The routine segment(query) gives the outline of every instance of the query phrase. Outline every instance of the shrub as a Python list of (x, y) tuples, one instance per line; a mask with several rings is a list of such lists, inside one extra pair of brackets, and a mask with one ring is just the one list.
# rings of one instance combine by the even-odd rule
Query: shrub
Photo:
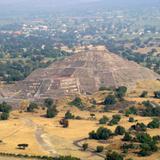
[(131, 141), (132, 140), (132, 136), (127, 132), (126, 132), (122, 140), (125, 141)]
[(84, 104), (82, 102), (81, 98), (77, 97), (73, 100), (73, 101), (69, 103), (70, 105), (75, 106), (80, 109), (83, 109), (84, 108)]
[(88, 148), (88, 143), (84, 143), (82, 146), (82, 147), (85, 152)]
[(74, 119), (76, 117), (69, 111), (68, 110), (65, 114), (65, 119)]
[(56, 108), (56, 105), (55, 105), (51, 107), (48, 107), (47, 110), (47, 118), (52, 118), (56, 116), (58, 112)]
[(104, 103), (104, 105), (108, 106), (106, 105), (112, 105), (116, 104), (117, 100), (116, 102), (116, 99), (114, 95), (109, 95), (105, 98)]
[(108, 117), (104, 115), (99, 121), (99, 124), (106, 124), (109, 119)]
[(99, 152), (97, 153), (103, 152), (104, 148), (103, 146), (97, 146), (96, 148), (96, 152)]
[(108, 125), (110, 125), (110, 126), (118, 124), (119, 120), (120, 122), (121, 116), (119, 115), (114, 115), (113, 114), (112, 119), (109, 123)]
[(160, 99), (160, 91), (156, 91), (154, 92), (155, 98), (156, 98)]
[(36, 104), (37, 103), (31, 102), (27, 108), (27, 112), (33, 112), (35, 111), (33, 110), (38, 108), (38, 105)]
[(160, 120), (157, 118), (153, 119), (147, 126), (149, 128), (153, 128), (151, 129), (158, 128), (160, 127)]
[(125, 128), (121, 126), (117, 126), (115, 130), (115, 134), (118, 135), (123, 135), (125, 132)]
[(0, 117), (0, 120), (8, 120), (9, 116), (9, 113), (3, 112), (2, 113)]
[(147, 97), (148, 93), (147, 91), (143, 91), (141, 95), (139, 96), (143, 98)]
[(106, 156), (105, 160), (124, 160), (123, 155), (120, 154), (116, 152), (110, 152), (112, 153), (108, 153)]
[(49, 98), (48, 98), (44, 100), (44, 105), (48, 108), (52, 106), (54, 102), (53, 99)]
[(0, 103), (0, 112), (4, 112), (9, 113), (12, 109), (12, 107), (5, 102), (4, 101), (1, 105)]
[(129, 114), (127, 115), (131, 114), (136, 115), (138, 111), (134, 106), (132, 107), (131, 107), (127, 110), (126, 110), (125, 114)]
[(115, 94), (117, 98), (122, 99), (124, 99), (122, 98), (126, 95), (127, 89), (127, 87), (123, 86), (122, 86), (118, 88), (117, 87)]
[(146, 131), (147, 128), (145, 124), (143, 123), (137, 123), (136, 125), (132, 125), (130, 128), (130, 130), (141, 131)]
[(103, 91), (107, 90), (107, 87), (101, 86), (99, 89), (99, 91)]
[(134, 122), (135, 121), (133, 117), (130, 117), (128, 121), (130, 122)]

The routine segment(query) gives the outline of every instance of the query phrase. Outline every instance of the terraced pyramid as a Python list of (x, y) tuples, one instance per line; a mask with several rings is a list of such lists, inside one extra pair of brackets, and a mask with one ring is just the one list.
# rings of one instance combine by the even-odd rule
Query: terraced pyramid
[(139, 65), (136, 63), (131, 61), (125, 60), (118, 56), (112, 53), (110, 53), (106, 50), (99, 50), (94, 49), (79, 53), (60, 61), (55, 62), (47, 68), (35, 70), (32, 74), (23, 81), (17, 82), (16, 87), (19, 92), (16, 97), (21, 98), (39, 98), (54, 97), (58, 97), (66, 95), (70, 95), (79, 93), (88, 94), (92, 93), (98, 90), (100, 86), (112, 87), (116, 87), (124, 85), (130, 87), (132, 87), (137, 81), (142, 80), (151, 80), (160, 78), (160, 76), (152, 71)]

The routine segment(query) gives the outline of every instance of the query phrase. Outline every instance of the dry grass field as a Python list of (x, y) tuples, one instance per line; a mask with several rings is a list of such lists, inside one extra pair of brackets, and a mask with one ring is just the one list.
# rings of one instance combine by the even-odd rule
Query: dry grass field
[[(93, 130), (95, 130), (99, 127), (98, 120), (104, 115), (110, 118), (117, 113), (116, 111), (112, 112), (102, 113), (96, 113), (96, 120), (90, 120), (90, 112), (86, 111), (80, 111), (76, 108), (72, 109), (72, 114), (81, 116), (84, 120), (69, 120), (69, 128), (62, 128), (59, 124), (59, 120), (63, 117), (65, 113), (68, 108), (60, 111), (57, 117), (53, 119), (48, 119), (43, 117), (44, 112), (42, 110), (38, 113), (32, 113), (34, 114), (26, 113), (20, 113), (17, 111), (12, 112), (12, 115), (10, 119), (11, 120), (0, 122), (0, 140), (4, 141), (0, 145), (0, 152), (15, 153), (27, 154), (36, 155), (50, 155), (54, 156), (59, 155), (70, 155), (80, 157), (85, 160), (101, 160), (104, 159), (95, 154), (88, 151), (84, 152), (72, 143), (76, 141), (88, 137), (88, 133)], [(97, 145), (103, 145), (109, 149), (115, 149), (117, 144), (121, 144), (121, 137), (119, 136), (110, 140), (109, 143), (103, 144), (97, 141), (89, 140), (87, 142), (91, 148), (95, 149)], [(123, 117), (119, 124), (123, 126), (127, 129), (134, 123), (128, 123), (128, 117)], [(151, 121), (151, 118), (142, 117), (138, 116), (133, 117), (140, 122), (147, 124)], [(26, 143), (30, 146), (25, 150), (21, 150), (17, 149), (17, 144)], [(147, 160), (158, 160), (158, 157), (160, 157), (160, 153), (156, 153), (150, 157), (141, 158)], [(160, 129), (156, 129), (147, 131), (152, 135), (157, 135), (160, 131)], [(104, 126), (114, 131), (116, 126)], [(136, 155), (129, 155), (137, 160)]]

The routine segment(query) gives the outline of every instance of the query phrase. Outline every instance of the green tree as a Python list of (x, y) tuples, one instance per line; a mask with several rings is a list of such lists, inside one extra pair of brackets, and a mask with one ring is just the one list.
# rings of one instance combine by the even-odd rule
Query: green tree
[(52, 106), (54, 102), (53, 99), (49, 98), (48, 98), (44, 100), (44, 105), (48, 108)]
[(115, 134), (118, 135), (123, 135), (125, 132), (125, 128), (121, 126), (117, 126), (115, 130)]
[(9, 117), (9, 113), (3, 112), (2, 113), (0, 117), (1, 120), (8, 120)]
[(106, 105), (112, 105), (116, 104), (117, 100), (116, 102), (116, 99), (114, 95), (109, 95), (105, 98), (104, 103), (104, 105), (108, 106)]
[(123, 99), (126, 94), (127, 90), (127, 87), (123, 86), (122, 86), (118, 88), (117, 87), (115, 94), (117, 98), (122, 99)]
[(54, 118), (56, 116), (58, 112), (56, 108), (56, 105), (53, 106), (48, 108), (47, 109), (47, 118)]

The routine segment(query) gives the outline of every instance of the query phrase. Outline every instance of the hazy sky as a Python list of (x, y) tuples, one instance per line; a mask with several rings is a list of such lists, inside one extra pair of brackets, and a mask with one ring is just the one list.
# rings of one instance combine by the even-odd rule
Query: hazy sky
[(27, 14), (32, 13), (34, 12), (35, 14), (39, 12), (44, 13), (47, 11), (53, 11), (67, 9), (72, 8), (70, 7), (80, 9), (87, 6), (88, 7), (92, 8), (93, 7), (97, 8), (106, 7), (110, 8), (111, 7), (142, 7), (146, 6), (150, 7), (159, 5), (160, 7), (160, 0), (0, 0), (0, 15), (1, 17), (6, 15), (19, 14), (19, 15), (23, 13)]

